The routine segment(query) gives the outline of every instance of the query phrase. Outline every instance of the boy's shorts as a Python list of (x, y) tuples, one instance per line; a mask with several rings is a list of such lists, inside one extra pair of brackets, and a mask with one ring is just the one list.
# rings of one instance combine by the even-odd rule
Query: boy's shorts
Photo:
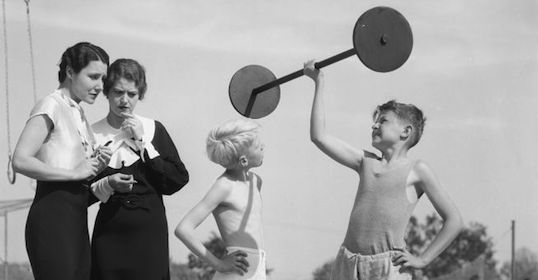
[(243, 275), (242, 276), (235, 272), (223, 273), (217, 271), (211, 280), (266, 280), (266, 276), (265, 251), (257, 249), (239, 247), (231, 246), (226, 248), (229, 254), (230, 253), (241, 250), (247, 254), (246, 259), (249, 265), (248, 268), (248, 272)]
[(331, 275), (331, 280), (411, 280), (412, 276), (409, 272), (401, 271), (399, 266), (394, 266), (392, 263), (392, 258), (397, 251), (389, 251), (373, 255), (364, 255), (353, 253), (343, 246), (341, 246), (335, 260)]

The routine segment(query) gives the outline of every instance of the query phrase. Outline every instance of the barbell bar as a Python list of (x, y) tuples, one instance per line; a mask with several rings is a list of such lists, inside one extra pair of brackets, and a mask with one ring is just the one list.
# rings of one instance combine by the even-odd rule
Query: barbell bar
[[(409, 24), (402, 14), (392, 8), (379, 6), (371, 9), (363, 13), (356, 22), (353, 32), (353, 48), (313, 64), (316, 69), (320, 69), (349, 57), (357, 55), (362, 63), (371, 70), (378, 72), (389, 72), (397, 69), (405, 63), (411, 54), (413, 42), (412, 32)], [(237, 112), (246, 117), (255, 119), (265, 117), (276, 109), (280, 99), (280, 85), (304, 75), (303, 68), (299, 70), (277, 79), (275, 75), (268, 69), (259, 65), (248, 65), (238, 70), (231, 79), (229, 87), (229, 95), (231, 103)]]

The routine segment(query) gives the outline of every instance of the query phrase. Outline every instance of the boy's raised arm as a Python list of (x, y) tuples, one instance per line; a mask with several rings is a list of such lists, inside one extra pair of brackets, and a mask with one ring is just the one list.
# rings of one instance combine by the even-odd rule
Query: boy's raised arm
[(304, 74), (314, 80), (315, 84), (315, 91), (311, 114), (310, 127), (310, 137), (313, 143), (321, 150), (331, 158), (345, 166), (357, 171), (362, 161), (364, 154), (362, 150), (358, 150), (337, 138), (327, 134), (326, 129), (324, 95), (324, 81), (323, 72), (320, 71), (314, 68), (314, 61), (310, 61), (304, 64)]
[(236, 272), (242, 275), (247, 271), (248, 264), (244, 258), (248, 255), (240, 250), (226, 256), (221, 260), (216, 257), (209, 251), (197, 237), (195, 230), (211, 213), (218, 205), (226, 199), (230, 192), (230, 187), (216, 182), (205, 196), (194, 208), (190, 210), (177, 226), (175, 230), (175, 234), (191, 251), (204, 260), (218, 271), (223, 272)]
[(440, 215), (444, 222), (442, 228), (433, 241), (418, 258), (407, 253), (403, 253), (395, 258), (395, 265), (401, 264), (407, 267), (421, 268), (425, 266), (435, 259), (438, 255), (442, 253), (458, 235), (463, 227), (462, 218), (457, 208), (428, 165), (423, 162), (419, 162), (414, 166), (414, 171), (419, 179), (417, 184), (426, 194), (436, 210)]

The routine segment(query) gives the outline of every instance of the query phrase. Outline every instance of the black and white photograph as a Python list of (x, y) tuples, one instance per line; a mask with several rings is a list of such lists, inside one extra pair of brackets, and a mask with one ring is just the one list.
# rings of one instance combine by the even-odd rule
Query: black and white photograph
[(490, 280), (538, 280), (538, 113), (538, 2), (534, 0), (502, 1), (296, 0), (134, 1), (1, 0), (0, 84), (0, 280)]

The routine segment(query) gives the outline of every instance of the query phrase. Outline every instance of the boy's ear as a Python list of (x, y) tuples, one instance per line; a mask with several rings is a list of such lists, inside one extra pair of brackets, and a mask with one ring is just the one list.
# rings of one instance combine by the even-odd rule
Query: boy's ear
[(246, 156), (244, 155), (243, 155), (239, 157), (239, 162), (242, 167), (247, 167), (248, 165), (248, 160)]
[(406, 140), (410, 138), (413, 132), (413, 127), (410, 125), (406, 125), (403, 130), (401, 134), (401, 138), (404, 140)]

